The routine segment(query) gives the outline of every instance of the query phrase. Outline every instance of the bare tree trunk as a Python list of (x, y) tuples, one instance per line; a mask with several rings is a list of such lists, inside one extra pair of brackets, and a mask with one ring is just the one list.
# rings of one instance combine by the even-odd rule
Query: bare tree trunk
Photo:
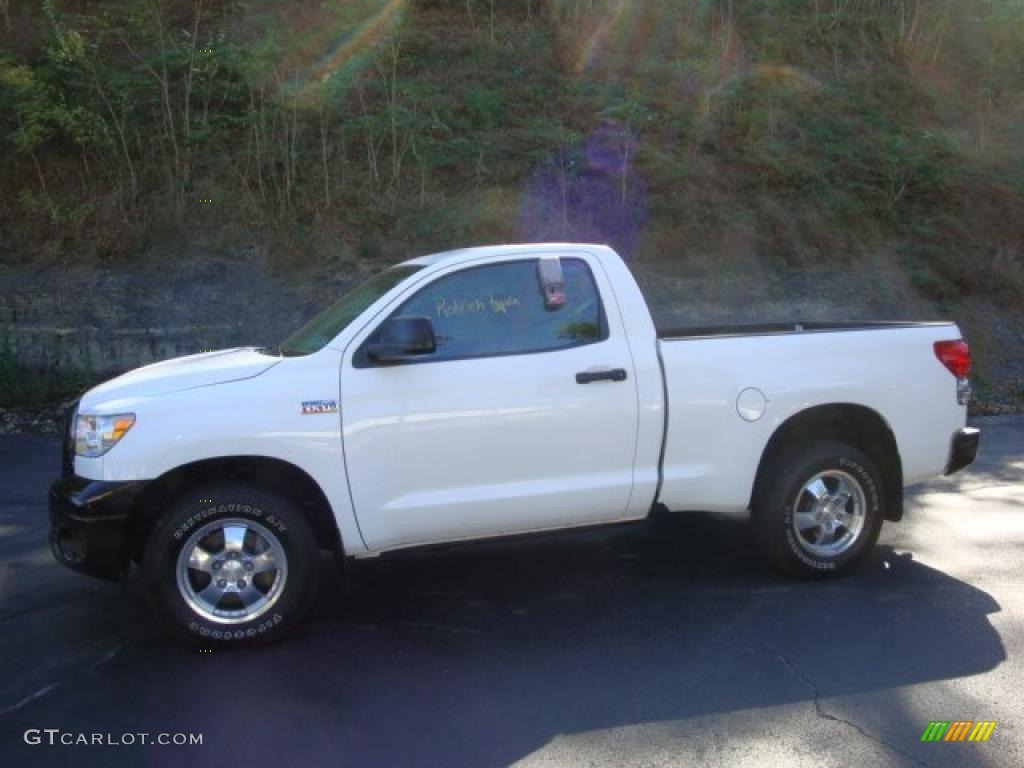
[(167, 146), (171, 141), (167, 138), (167, 129), (166, 122), (156, 124), (159, 139), (158, 144), (162, 162), (162, 168), (166, 174), (168, 189), (174, 190), (176, 183), (176, 171), (173, 157), (168, 155)]
[(195, 0), (193, 26), (189, 56), (189, 62), (185, 77), (184, 84), (183, 122), (182, 129), (184, 145), (184, 162), (182, 172), (183, 185), (187, 185), (190, 179), (191, 131), (191, 97), (193, 86), (193, 73), (198, 32), (202, 10), (202, 0)]
[(630, 134), (627, 122), (626, 132), (623, 141), (623, 161), (621, 177), (621, 205), (624, 207), (627, 201), (627, 186), (629, 162), (629, 140)]
[(331, 204), (330, 177), (328, 159), (328, 148), (326, 118), (326, 103), (322, 103), (320, 113), (321, 160), (322, 160), (325, 206), (329, 210)]
[(36, 154), (32, 150), (31, 158), (35, 167), (40, 185), (47, 208), (47, 213), (52, 223), (56, 224), (57, 222), (55, 207), (47, 189), (45, 178)]
[(164, 109), (164, 120), (166, 124), (166, 135), (172, 149), (173, 159), (173, 169), (171, 175), (171, 185), (175, 193), (175, 203), (180, 214), (183, 204), (182, 191), (178, 182), (181, 175), (181, 158), (176, 134), (177, 128), (170, 96), (169, 77), (166, 64), (166, 35), (163, 23), (163, 1), (159, 0), (152, 7), (152, 16), (156, 26), (161, 54), (161, 68), (159, 72), (142, 57), (119, 30), (117, 34), (122, 43), (154, 78), (160, 87), (162, 105)]
[[(367, 167), (371, 178), (375, 184), (379, 182), (380, 178), (378, 166), (376, 146), (372, 134), (367, 127), (365, 135), (365, 140), (367, 155)], [(369, 113), (365, 101), (364, 94), (362, 88), (358, 88), (357, 91), (362, 112), (365, 118)]]
[(253, 137), (256, 156), (255, 160), (256, 164), (257, 184), (261, 201), (265, 207), (267, 200), (263, 176), (263, 162), (262, 151), (260, 136), (260, 131), (263, 120), (263, 101), (261, 95), (259, 112), (256, 111), (255, 100), (255, 96), (253, 91), (250, 87), (250, 102), (253, 113)]
[(988, 129), (991, 123), (991, 117), (995, 108), (995, 89), (996, 71), (999, 48), (998, 37), (992, 43), (989, 51), (988, 70), (986, 80), (986, 100), (985, 107), (979, 121), (979, 151), (984, 153), (986, 149)]
[(284, 142), (283, 140), (284, 156), (284, 196), (281, 208), (282, 211), (290, 210), (291, 204), (292, 173), (292, 166), (290, 157), (291, 149), (291, 141), (289, 116), (286, 113), (283, 117)]
[[(275, 196), (275, 202), (279, 213), (283, 208), (284, 204), (276, 159), (276, 149), (282, 145), (278, 138), (278, 123), (280, 111), (276, 109), (272, 112), (268, 135), (268, 143), (267, 150), (270, 162), (269, 169), (269, 175)], [(288, 169), (287, 162), (285, 160), (284, 167), (286, 174)]]
[(341, 166), (339, 183), (341, 188), (344, 189), (346, 183), (347, 173), (347, 145), (345, 132), (343, 129), (338, 131), (340, 149), (339, 153), (340, 165)]
[[(161, 94), (161, 103), (164, 110), (164, 120), (167, 139), (171, 146), (173, 154), (173, 165), (170, 165), (170, 160), (165, 157), (165, 166), (169, 168), (169, 183), (174, 189), (180, 167), (180, 163), (174, 116), (169, 93), (169, 80), (165, 63), (162, 63), (162, 71), (159, 72), (149, 64), (145, 60), (135, 49), (124, 35), (118, 30), (117, 35), (124, 46), (140, 63), (150, 74), (158, 84)], [(162, 21), (160, 17), (163, 7), (157, 4), (154, 8), (159, 35), (162, 58), (166, 59), (166, 49)], [(180, 202), (176, 189), (176, 202)]]
[(565, 168), (564, 149), (561, 141), (558, 148), (559, 162), (559, 181), (561, 200), (561, 207), (563, 231), (563, 238), (568, 238), (569, 234), (569, 226), (567, 202), (567, 183), (565, 175)]
[(949, 19), (951, 0), (946, 0), (939, 21), (936, 25), (935, 43), (932, 58), (932, 65), (935, 66), (940, 55), (945, 32)]
[(401, 45), (401, 40), (391, 42), (389, 49), (390, 58), (388, 70), (381, 70), (381, 75), (385, 84), (385, 92), (388, 106), (389, 130), (391, 149), (391, 170), (390, 187), (393, 194), (399, 184), (403, 150), (400, 147), (397, 119), (397, 103), (398, 99), (397, 90), (397, 75)]
[(118, 135), (128, 171), (133, 204), (136, 198), (138, 190), (137, 176), (127, 143), (124, 128), (124, 120), (119, 120), (111, 102), (96, 73), (94, 66), (90, 62), (90, 71), (96, 88), (110, 115), (116, 131)]
[(421, 161), (420, 166), (420, 170), (421, 174), (420, 183), (419, 206), (421, 209), (425, 206), (426, 200), (426, 180), (427, 182), (426, 164)]
[(158, 78), (161, 87), (163, 103), (165, 107), (167, 122), (167, 131), (173, 150), (175, 178), (175, 197), (180, 212), (183, 205), (183, 193), (178, 182), (181, 177), (181, 158), (176, 133), (177, 133), (174, 115), (170, 97), (169, 78), (166, 63), (166, 43), (162, 17), (163, 9), (162, 1), (154, 6), (154, 15), (158, 30), (161, 53), (161, 74)]
[[(288, 147), (289, 150), (287, 159), (291, 166), (290, 177), (291, 183), (288, 190), (288, 198), (289, 210), (292, 205), (291, 190), (296, 184), (298, 174), (297, 165), (298, 152), (297, 151), (297, 137), (298, 133), (297, 116), (298, 111), (297, 104), (294, 99), (292, 103), (291, 120), (291, 126)], [(296, 81), (298, 77), (298, 73), (296, 73)]]

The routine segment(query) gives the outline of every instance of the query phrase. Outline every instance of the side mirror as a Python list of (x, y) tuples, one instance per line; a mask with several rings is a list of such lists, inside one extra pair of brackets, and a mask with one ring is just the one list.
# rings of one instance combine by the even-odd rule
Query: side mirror
[(421, 316), (397, 316), (388, 319), (380, 328), (377, 341), (367, 347), (367, 353), (370, 358), (378, 362), (385, 363), (403, 362), (423, 355), (433, 353), (436, 349), (436, 341), (431, 319)]

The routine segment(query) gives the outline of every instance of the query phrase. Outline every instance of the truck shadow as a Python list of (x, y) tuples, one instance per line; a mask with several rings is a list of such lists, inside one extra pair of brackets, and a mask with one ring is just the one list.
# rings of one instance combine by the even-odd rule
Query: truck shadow
[[(987, 617), (1000, 607), (987, 593), (882, 546), (856, 574), (831, 582), (798, 582), (775, 575), (757, 559), (746, 524), (693, 513), (632, 525), (399, 554), (356, 565), (343, 584), (325, 564), (325, 580), (311, 615), (291, 639), (275, 646), (196, 659), (169, 645), (158, 650), (176, 670), (158, 689), (137, 691), (140, 712), (151, 706), (176, 715), (180, 728), (205, 731), (208, 743), (257, 751), (259, 764), (318, 762), (326, 753), (344, 756), (346, 764), (507, 766), (562, 738), (628, 726), (686, 722), (703, 716), (800, 704), (837, 709), (836, 697), (890, 691), (871, 701), (871, 716), (905, 734), (910, 753), (928, 719), (906, 708), (895, 688), (983, 673), (1007, 658), (1002, 643)], [(230, 682), (240, 706), (216, 720), (188, 717), (186, 705), (211, 674)], [(109, 672), (117, 677), (153, 655), (151, 648), (126, 651)], [(959, 755), (962, 765), (972, 765), (973, 755)], [(956, 707), (955, 690), (943, 704)]]

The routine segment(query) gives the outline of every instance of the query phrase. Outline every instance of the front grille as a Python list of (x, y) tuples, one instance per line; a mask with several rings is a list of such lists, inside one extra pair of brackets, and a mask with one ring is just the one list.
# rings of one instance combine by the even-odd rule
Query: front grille
[(65, 420), (62, 449), (62, 474), (65, 476), (70, 476), (74, 474), (75, 441), (75, 432), (78, 408), (78, 401), (72, 407), (68, 409)]

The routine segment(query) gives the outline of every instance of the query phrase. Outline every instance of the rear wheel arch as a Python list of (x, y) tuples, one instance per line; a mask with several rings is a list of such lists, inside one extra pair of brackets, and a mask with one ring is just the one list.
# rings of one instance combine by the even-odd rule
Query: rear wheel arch
[(762, 484), (770, 480), (769, 469), (773, 460), (792, 446), (823, 440), (845, 443), (861, 451), (873, 462), (882, 478), (886, 512), (885, 519), (899, 522), (903, 513), (903, 483), (902, 464), (895, 436), (886, 420), (875, 410), (859, 404), (835, 403), (810, 407), (791, 416), (775, 429), (763, 452), (757, 470), (751, 497), (751, 507)]
[(241, 455), (200, 460), (174, 468), (149, 483), (135, 502), (128, 520), (129, 555), (137, 563), (141, 562), (146, 540), (157, 521), (181, 495), (195, 488), (214, 482), (242, 482), (284, 497), (295, 504), (309, 522), (319, 547), (338, 553), (344, 553), (343, 543), (331, 505), (319, 484), (304, 470), (284, 460), (269, 457)]

